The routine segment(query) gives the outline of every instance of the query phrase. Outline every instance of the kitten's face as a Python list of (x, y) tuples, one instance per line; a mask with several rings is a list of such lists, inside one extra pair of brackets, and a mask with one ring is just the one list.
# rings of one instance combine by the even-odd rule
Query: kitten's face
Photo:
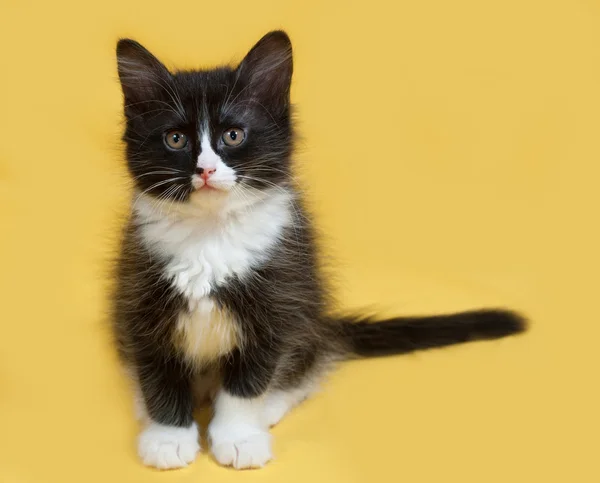
[(127, 158), (129, 170), (139, 190), (155, 198), (184, 203), (191, 200), (208, 201), (213, 197), (247, 196), (286, 184), (290, 176), (289, 160), (292, 147), (289, 94), (292, 71), (291, 43), (284, 32), (271, 32), (262, 38), (235, 69), (226, 67), (212, 70), (171, 73), (148, 51), (132, 40), (121, 40), (117, 47), (119, 73), (125, 100)]

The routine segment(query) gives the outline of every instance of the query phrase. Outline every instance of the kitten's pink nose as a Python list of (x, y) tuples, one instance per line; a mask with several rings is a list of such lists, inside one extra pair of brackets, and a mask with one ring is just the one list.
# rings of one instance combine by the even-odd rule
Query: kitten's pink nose
[(196, 169), (196, 173), (205, 181), (206, 181), (216, 172), (216, 168), (209, 168), (197, 167)]

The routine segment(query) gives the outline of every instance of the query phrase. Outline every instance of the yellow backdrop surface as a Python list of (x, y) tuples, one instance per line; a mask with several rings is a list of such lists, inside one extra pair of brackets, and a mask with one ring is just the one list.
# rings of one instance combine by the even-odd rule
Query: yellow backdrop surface
[[(7, 483), (82, 482), (482, 482), (599, 482), (599, 246), (598, 221), (600, 168), (600, 4), (594, 0), (320, 1), (174, 2), (109, 0), (89, 2), (3, 0), (0, 7), (0, 283), (0, 481)], [(106, 258), (111, 254), (129, 195), (120, 145), (121, 95), (116, 76), (114, 50), (117, 37), (130, 36), (142, 42), (171, 66), (192, 67), (239, 59), (267, 30), (286, 28), (295, 46), (294, 102), (298, 105), (299, 127), (303, 138), (298, 155), (299, 171), (325, 241), (325, 255), (334, 267), (338, 297), (346, 308), (378, 306), (384, 313), (426, 313), (504, 304), (525, 312), (533, 324), (526, 336), (385, 359), (346, 363), (329, 380), (320, 394), (297, 409), (274, 430), (276, 460), (263, 470), (240, 472), (219, 467), (205, 452), (185, 470), (163, 473), (145, 468), (137, 461), (130, 394), (116, 363), (106, 328)]]

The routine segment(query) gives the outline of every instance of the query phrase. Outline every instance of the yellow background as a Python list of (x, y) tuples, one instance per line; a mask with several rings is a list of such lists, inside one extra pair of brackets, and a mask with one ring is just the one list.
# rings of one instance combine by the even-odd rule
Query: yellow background
[[(417, 1), (189, 1), (165, 2), (109, 0), (87, 2), (3, 0), (0, 9), (0, 290), (0, 481), (5, 483), (206, 481), (317, 482), (599, 482), (598, 327), (600, 103), (600, 3), (591, 0)], [(262, 471), (238, 472), (218, 467), (205, 453), (190, 468), (165, 474), (142, 467), (135, 455), (136, 431), (128, 389), (117, 367), (106, 329), (106, 270), (129, 195), (120, 148), (121, 95), (116, 76), (114, 46), (119, 35), (136, 38), (172, 66), (189, 67), (238, 60), (268, 29), (287, 28), (295, 45), (294, 95), (303, 139), (297, 160), (335, 274), (339, 298), (345, 307), (377, 306), (387, 313), (423, 313), (504, 304), (526, 312), (534, 324), (526, 336), (387, 359), (348, 363), (332, 376), (322, 393), (292, 413), (274, 432), (276, 460)]]

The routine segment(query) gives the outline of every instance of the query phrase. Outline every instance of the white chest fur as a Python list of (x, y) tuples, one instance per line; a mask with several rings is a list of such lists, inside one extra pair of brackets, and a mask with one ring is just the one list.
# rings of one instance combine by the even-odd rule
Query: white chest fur
[(242, 279), (253, 267), (257, 267), (268, 258), (271, 249), (282, 235), (284, 228), (292, 222), (290, 194), (282, 191), (261, 197), (250, 203), (248, 194), (238, 198), (232, 193), (194, 198), (187, 204), (168, 207), (168, 211), (160, 209), (160, 205), (147, 196), (139, 197), (134, 206), (136, 215), (143, 223), (140, 229), (144, 241), (150, 249), (168, 259), (165, 275), (188, 300), (191, 313), (180, 315), (176, 336), (178, 344), (189, 357), (199, 362), (213, 359), (230, 351), (238, 342), (238, 335), (229, 315), (216, 309), (210, 295), (211, 291), (224, 284), (227, 278), (234, 275)]
[(139, 198), (135, 205), (136, 214), (144, 223), (141, 228), (142, 236), (148, 247), (169, 259), (166, 274), (181, 292), (189, 298), (197, 300), (207, 295), (230, 276), (236, 275), (242, 279), (250, 268), (258, 266), (267, 259), (270, 250), (282, 234), (283, 229), (291, 222), (290, 195), (283, 191), (265, 197), (251, 204), (237, 199), (231, 193), (221, 200), (193, 200), (188, 204), (169, 207), (168, 212), (158, 211), (154, 201), (146, 197)]

